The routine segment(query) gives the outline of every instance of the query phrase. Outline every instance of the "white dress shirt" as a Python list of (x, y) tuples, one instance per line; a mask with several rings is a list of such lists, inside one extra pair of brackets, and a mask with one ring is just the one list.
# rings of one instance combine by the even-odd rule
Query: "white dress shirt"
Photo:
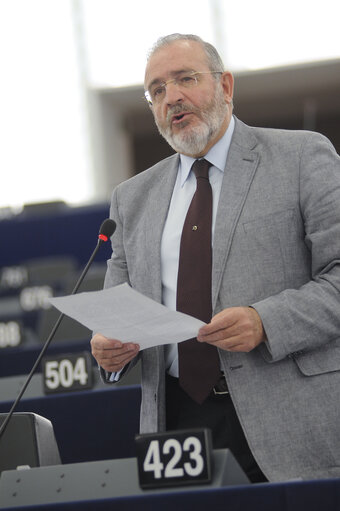
[[(172, 310), (176, 310), (177, 280), (181, 234), (188, 209), (196, 189), (196, 177), (190, 170), (195, 159), (181, 154), (176, 182), (174, 188), (168, 213), (163, 232), (161, 244), (161, 267), (162, 289), (162, 303)], [(224, 136), (209, 150), (205, 157), (212, 165), (209, 172), (209, 178), (212, 189), (213, 198), (212, 235), (213, 240), (218, 204), (225, 167), (235, 123), (233, 116)], [(167, 372), (173, 376), (178, 377), (178, 355), (177, 344), (165, 346), (165, 360)]]

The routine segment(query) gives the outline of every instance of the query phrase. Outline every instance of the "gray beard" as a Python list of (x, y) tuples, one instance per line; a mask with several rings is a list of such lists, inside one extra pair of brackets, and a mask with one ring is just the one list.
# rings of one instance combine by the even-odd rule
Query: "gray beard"
[[(163, 128), (155, 121), (161, 135), (176, 152), (194, 156), (201, 153), (210, 141), (219, 131), (224, 121), (228, 108), (225, 102), (221, 88), (217, 87), (213, 100), (200, 111), (197, 108), (184, 105), (177, 105), (169, 109), (167, 117), (167, 126)], [(198, 111), (202, 120), (200, 123), (185, 132), (172, 133), (170, 123), (170, 119), (174, 114), (178, 114), (185, 111)], [(183, 127), (187, 124), (184, 120)]]

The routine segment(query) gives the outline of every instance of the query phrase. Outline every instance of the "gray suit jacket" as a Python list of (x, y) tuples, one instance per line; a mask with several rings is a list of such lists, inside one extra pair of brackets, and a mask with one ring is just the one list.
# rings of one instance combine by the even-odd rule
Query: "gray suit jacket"
[[(269, 340), (249, 353), (234, 353), (221, 350), (219, 354), (234, 405), (251, 449), (261, 469), (271, 481), (301, 478), (340, 477), (340, 471), (340, 159), (327, 139), (317, 133), (251, 128), (237, 120), (228, 156), (218, 209), (214, 239), (212, 285), (214, 313), (231, 306), (252, 305), (260, 314)], [(111, 215), (117, 223), (117, 229), (112, 239), (113, 255), (109, 261), (105, 286), (112, 286), (126, 281), (134, 288), (157, 301), (162, 301), (160, 250), (161, 238), (178, 167), (178, 155), (173, 155), (117, 187), (113, 195)], [(163, 347), (142, 351), (142, 381), (141, 432), (153, 432), (165, 428), (164, 392), (165, 388)]]

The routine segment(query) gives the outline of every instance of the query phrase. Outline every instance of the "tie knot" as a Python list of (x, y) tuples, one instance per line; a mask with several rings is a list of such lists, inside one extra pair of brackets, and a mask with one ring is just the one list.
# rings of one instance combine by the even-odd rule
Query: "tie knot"
[(202, 178), (209, 179), (209, 170), (211, 166), (210, 162), (204, 159), (200, 159), (202, 160), (195, 160), (195, 161), (192, 166), (192, 170), (193, 170), (196, 176), (196, 178)]

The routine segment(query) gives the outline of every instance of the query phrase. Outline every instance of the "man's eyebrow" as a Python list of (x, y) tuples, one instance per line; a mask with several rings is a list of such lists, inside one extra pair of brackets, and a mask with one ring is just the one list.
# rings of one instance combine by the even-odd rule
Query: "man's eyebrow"
[[(195, 71), (191, 68), (184, 68), (186, 69), (182, 69), (170, 72), (169, 75), (173, 78), (174, 78), (180, 74), (183, 73), (193, 72)], [(164, 79), (159, 78), (155, 78), (148, 86), (147, 88), (148, 90), (153, 86), (157, 84), (161, 84), (167, 81)]]

